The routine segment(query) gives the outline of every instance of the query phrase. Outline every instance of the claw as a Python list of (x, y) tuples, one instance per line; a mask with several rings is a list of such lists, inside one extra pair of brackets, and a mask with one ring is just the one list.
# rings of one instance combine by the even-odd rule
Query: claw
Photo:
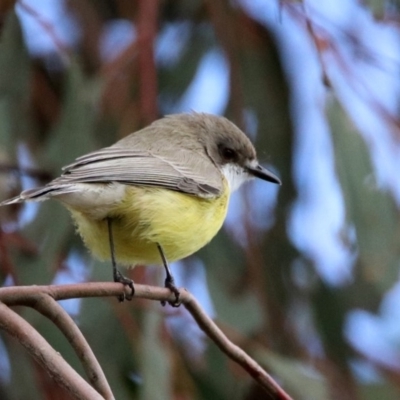
[(131, 292), (128, 296), (124, 293), (119, 296), (118, 297), (119, 302), (123, 302), (124, 300), (131, 301), (134, 296), (135, 290), (134, 285), (134, 281), (128, 278), (121, 274), (119, 270), (116, 270), (115, 274), (114, 275), (114, 281), (122, 283), (124, 286), (128, 286), (131, 288)]
[[(171, 275), (170, 277), (165, 278), (165, 287), (169, 289), (175, 296), (175, 301), (169, 301), (168, 304), (176, 308), (180, 306), (181, 304), (180, 297), (180, 293), (179, 289), (175, 286), (174, 281), (174, 280)], [(164, 301), (161, 302), (162, 306), (165, 306), (166, 302)]]

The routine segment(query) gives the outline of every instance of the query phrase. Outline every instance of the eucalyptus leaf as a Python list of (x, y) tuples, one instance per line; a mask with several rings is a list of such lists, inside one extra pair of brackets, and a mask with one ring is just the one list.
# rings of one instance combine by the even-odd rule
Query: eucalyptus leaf
[(356, 235), (358, 258), (358, 265), (362, 278), (376, 284), (383, 290), (390, 288), (397, 279), (399, 270), (400, 246), (400, 217), (394, 199), (388, 191), (382, 190), (377, 186), (371, 161), (370, 150), (361, 136), (350, 121), (339, 104), (334, 101), (328, 106), (328, 115), (331, 127), (336, 159), (336, 166), (346, 205), (347, 225), (354, 226)]

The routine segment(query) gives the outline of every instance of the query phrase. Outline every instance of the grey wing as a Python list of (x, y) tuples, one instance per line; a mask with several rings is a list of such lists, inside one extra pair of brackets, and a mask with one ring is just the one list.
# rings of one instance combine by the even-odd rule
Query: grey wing
[(108, 147), (78, 158), (74, 163), (65, 167), (62, 175), (50, 183), (47, 187), (68, 186), (74, 183), (101, 183), (118, 182), (130, 185), (143, 185), (160, 187), (204, 197), (214, 197), (219, 195), (223, 189), (222, 176), (219, 170), (206, 155), (185, 149), (173, 150), (165, 149), (165, 151), (155, 153), (132, 149), (124, 149), (116, 147)]

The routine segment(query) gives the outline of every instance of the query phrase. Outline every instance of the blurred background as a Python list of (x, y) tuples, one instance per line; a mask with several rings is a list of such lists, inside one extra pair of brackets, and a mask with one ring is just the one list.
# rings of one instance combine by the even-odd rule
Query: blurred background
[[(0, 201), (17, 194), (23, 189), (41, 185), (60, 174), (60, 168), (82, 154), (110, 144), (165, 114), (196, 111), (225, 115), (248, 133), (256, 146), (261, 163), (280, 175), (282, 187), (258, 182), (249, 183), (232, 197), (228, 217), (223, 229), (204, 250), (172, 266), (178, 285), (188, 287), (231, 339), (262, 364), (295, 399), (398, 399), (400, 390), (400, 224), (400, 128), (399, 111), (400, 73), (399, 0), (230, 0), (135, 0), (3, 0), (0, 4)], [(248, 376), (206, 339), (183, 308), (162, 307), (159, 303), (136, 299), (119, 305), (116, 299), (65, 300), (62, 305), (76, 320), (97, 356), (117, 399), (160, 399), (254, 400), (266, 397)], [(68, 214), (56, 201), (0, 208), (0, 277), (4, 286), (111, 280), (111, 265), (93, 260), (78, 237)], [(0, 399), (65, 399), (69, 398), (26, 353), (16, 341), (0, 332)], [(68, 343), (51, 323), (31, 310), (19, 310), (80, 373), (84, 373)], [(163, 271), (156, 267), (138, 267), (128, 273), (140, 283), (160, 284)]]

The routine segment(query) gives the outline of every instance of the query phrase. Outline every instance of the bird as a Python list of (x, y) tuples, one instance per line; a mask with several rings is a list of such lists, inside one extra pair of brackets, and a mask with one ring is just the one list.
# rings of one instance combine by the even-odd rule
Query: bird
[(130, 287), (131, 295), (120, 295), (120, 300), (130, 300), (134, 294), (133, 281), (121, 274), (116, 264), (127, 266), (158, 264), (163, 265), (166, 273), (165, 284), (175, 295), (175, 301), (170, 305), (179, 306), (179, 291), (175, 285), (169, 263), (189, 256), (210, 242), (220, 229), (225, 219), (231, 194), (244, 182), (256, 178), (281, 185), (280, 179), (258, 162), (255, 148), (246, 134), (227, 118), (206, 113), (193, 112), (168, 115), (135, 132), (128, 135), (112, 145), (79, 157), (72, 163), (64, 167), (61, 175), (44, 186), (23, 191), (17, 197), (1, 202), (1, 206), (29, 201), (38, 202), (54, 198), (67, 208), (86, 247), (100, 260), (111, 260), (114, 280)]

